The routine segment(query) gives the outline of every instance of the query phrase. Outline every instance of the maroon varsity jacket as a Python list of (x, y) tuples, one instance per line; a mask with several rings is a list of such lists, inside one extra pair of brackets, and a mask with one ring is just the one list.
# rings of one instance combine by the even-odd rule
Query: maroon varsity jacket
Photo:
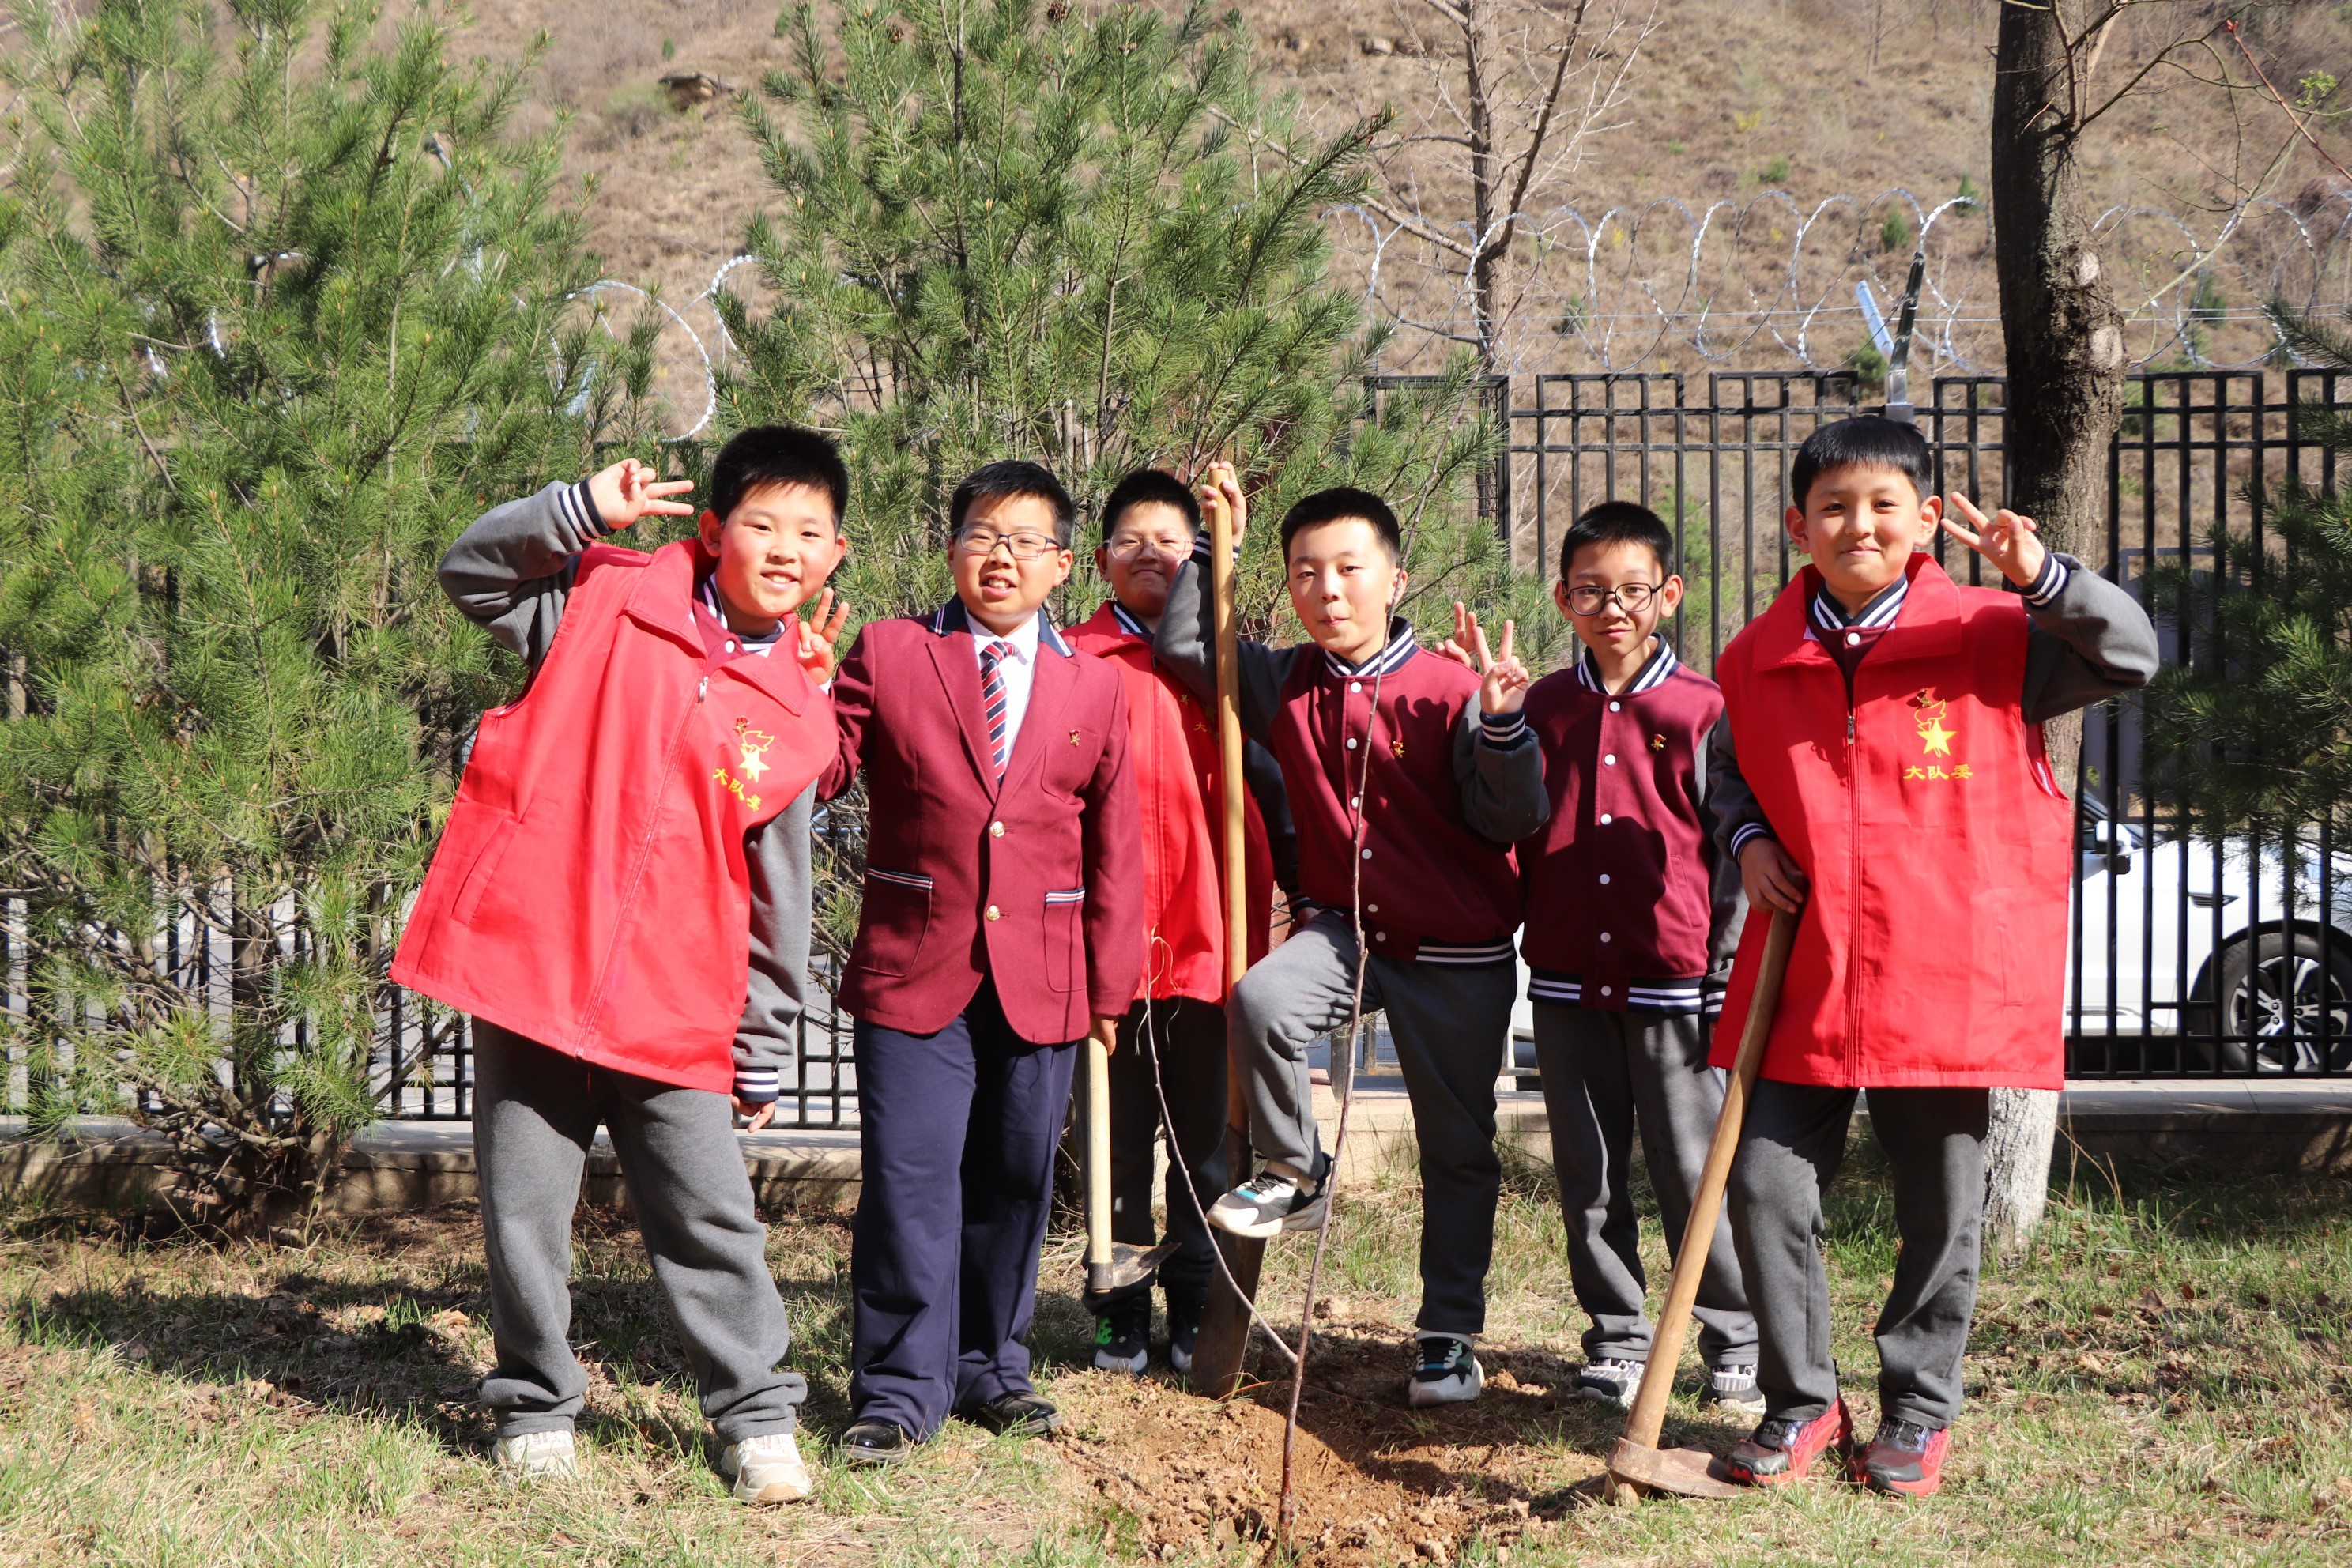
[(1714, 844), (1705, 774), (1709, 736), (1724, 707), (1716, 684), (1682, 665), (1661, 637), (1646, 664), (1619, 694), (1606, 691), (1588, 656), (1534, 685), (1523, 712), (1542, 752), (1549, 813), (1543, 828), (1517, 848), (1525, 920), (1520, 952), (1530, 968), (1529, 999), (1595, 1009), (1685, 1014), (1717, 1011), (1745, 909), (1736, 868)]
[[(1359, 666), (1349, 666), (1311, 643), (1281, 648), (1244, 640), (1240, 647), (1240, 710), (1244, 730), (1269, 748), (1281, 766), (1298, 838), (1301, 890), (1313, 903), (1345, 911), (1353, 906), (1360, 876), (1362, 923), (1370, 952), (1394, 960), (1460, 964), (1508, 963), (1520, 898), (1511, 844), (1541, 827), (1546, 809), (1539, 753), (1519, 714), (1486, 721), (1477, 710), (1478, 678), (1456, 663), (1419, 650), (1409, 624), (1397, 617), (1386, 647)], [(1205, 586), (1206, 539), (1174, 584), (1155, 640), (1155, 658), (1206, 700), (1214, 700), (1213, 612)], [(1352, 802), (1359, 780), (1364, 782), (1363, 839), (1359, 850)]]

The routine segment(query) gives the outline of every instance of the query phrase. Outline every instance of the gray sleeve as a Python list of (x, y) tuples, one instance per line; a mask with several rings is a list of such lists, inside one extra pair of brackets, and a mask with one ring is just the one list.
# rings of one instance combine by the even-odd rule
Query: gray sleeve
[(1465, 822), (1473, 831), (1496, 843), (1508, 845), (1536, 834), (1549, 818), (1549, 798), (1544, 784), (1541, 749), (1521, 713), (1483, 716), (1475, 695), (1465, 705), (1454, 734), (1454, 765)]
[(2052, 552), (2037, 583), (2024, 593), (2032, 621), (2021, 698), (2023, 715), (2028, 722), (2042, 722), (2144, 686), (2158, 668), (2158, 652), (2154, 626), (2143, 606), (2127, 592), (2070, 557)]
[[(1720, 847), (1714, 788), (1717, 778), (1711, 769), (1712, 742), (1696, 748), (1689, 790), (1702, 824), (1710, 829), (1700, 852), (1709, 874), (1711, 911), (1708, 944), (1708, 966), (1704, 987), (1710, 1013), (1719, 1007), (1744, 927), (1748, 905), (1737, 859)], [(1724, 742), (1727, 752), (1730, 742), (1727, 732)]]
[(1707, 805), (1715, 818), (1714, 839), (1725, 858), (1736, 866), (1739, 851), (1757, 836), (1776, 837), (1759, 803), (1739, 771), (1727, 714), (1719, 718), (1709, 740), (1706, 784)]
[(551, 484), (538, 493), (496, 507), (467, 528), (445, 554), (437, 573), (441, 586), (458, 610), (536, 670), (549, 651), (576, 572), (578, 557), (606, 532), (583, 482)]
[(747, 836), (745, 845), (751, 899), (748, 993), (733, 1050), (736, 1096), (757, 1104), (778, 1097), (782, 1075), (796, 1060), (799, 1025), (805, 1005), (811, 936), (813, 887), (811, 819), (815, 790), (814, 784), (781, 813)]
[[(1208, 543), (1203, 533), (1191, 559), (1178, 572), (1154, 638), (1153, 658), (1213, 710), (1216, 694), (1214, 606), (1208, 587)], [(1270, 747), (1274, 718), (1279, 707), (1281, 687), (1301, 650), (1297, 647), (1276, 649), (1249, 639), (1237, 640), (1240, 719), (1245, 736)]]

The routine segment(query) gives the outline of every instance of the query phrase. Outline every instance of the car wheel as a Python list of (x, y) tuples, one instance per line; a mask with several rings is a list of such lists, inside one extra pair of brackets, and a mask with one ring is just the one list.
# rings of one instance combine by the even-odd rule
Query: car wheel
[[(2322, 944), (2316, 933), (2274, 931), (2234, 942), (2226, 950), (2221, 969), (2222, 1029), (2216, 1048), (2223, 1071), (2270, 1074), (2352, 1070), (2352, 936), (2331, 931), (2323, 959)], [(2324, 1031), (2329, 1061), (2324, 1069), (2320, 1056)]]

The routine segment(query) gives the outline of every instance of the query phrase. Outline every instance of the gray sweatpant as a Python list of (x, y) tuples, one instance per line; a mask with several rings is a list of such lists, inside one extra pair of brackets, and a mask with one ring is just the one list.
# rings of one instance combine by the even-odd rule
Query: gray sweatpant
[(777, 1369), (790, 1344), (785, 1312), (765, 1258), (765, 1242), (726, 1095), (669, 1085), (588, 1064), (477, 1018), (474, 1028), (475, 1143), (489, 1283), (496, 1364), (480, 1387), (501, 1436), (569, 1428), (582, 1407), (587, 1378), (568, 1341), (573, 1219), (589, 1149), (600, 1121), (609, 1129), (635, 1215), (697, 1381), (702, 1407), (724, 1443), (793, 1429), (807, 1387), (800, 1374)]
[[(1545, 1098), (1573, 1289), (1592, 1324), (1582, 1339), (1587, 1359), (1647, 1360), (1654, 1332), (1644, 1309), (1647, 1281), (1639, 1256), (1639, 1230), (1631, 1194), (1631, 1150), (1636, 1123), (1671, 1257), (1679, 1255), (1691, 1205), (1724, 1097), (1724, 1074), (1707, 1065), (1710, 1020), (1697, 1014), (1672, 1016), (1581, 1008), (1538, 1001), (1533, 1006), (1535, 1047)], [(1749, 1311), (1727, 1217), (1719, 1216), (1694, 1309), (1701, 1353), (1708, 1365), (1753, 1364), (1758, 1328)]]
[[(1398, 1053), (1414, 1119), (1423, 1191), (1420, 1260), (1423, 1299), (1415, 1323), (1423, 1331), (1466, 1335), (1481, 1332), (1501, 1169), (1496, 1151), (1496, 1080), (1501, 1070), (1516, 984), (1514, 965), (1453, 966), (1373, 957), (1366, 966), (1364, 1009), (1383, 1011)], [(1347, 915), (1326, 910), (1319, 911), (1244, 975), (1228, 1003), (1228, 1025), (1249, 1110), (1252, 1144), (1261, 1159), (1313, 1171), (1322, 1160), (1307, 1058), (1318, 1037), (1349, 1025), (1358, 948)]]
[[(1947, 1428), (1958, 1415), (1962, 1395), (1962, 1363), (1974, 1308), (1979, 1267), (1989, 1090), (1977, 1089), (1870, 1089), (1867, 1103), (1873, 1133), (1890, 1162), (1898, 1247), (1891, 1289), (1876, 1322), (1881, 1418)], [(1858, 1090), (1758, 1080), (1727, 1193), (1734, 1238), (1759, 1331), (1759, 1383), (1770, 1415), (1807, 1420), (1827, 1410), (1838, 1395), (1837, 1370), (1831, 1355), (1831, 1303), (1821, 1247), (1824, 1227), (1821, 1194), (1836, 1178)]]

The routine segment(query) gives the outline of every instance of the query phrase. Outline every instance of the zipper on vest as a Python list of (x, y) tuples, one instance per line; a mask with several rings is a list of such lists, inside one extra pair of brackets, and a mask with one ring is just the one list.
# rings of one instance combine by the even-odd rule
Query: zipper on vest
[[(701, 703), (707, 697), (709, 678), (707, 673), (700, 679), (698, 691), (697, 704)], [(1849, 741), (1852, 737), (1852, 719), (1849, 715)]]
[(1848, 994), (1848, 1012), (1845, 1056), (1851, 1070), (1860, 1068), (1862, 1054), (1861, 1030), (1862, 1026), (1860, 953), (1863, 931), (1861, 904), (1862, 888), (1862, 854), (1860, 843), (1860, 822), (1862, 812), (1860, 760), (1855, 749), (1856, 720), (1854, 706), (1850, 692), (1847, 718), (1847, 762), (1849, 784), (1849, 837), (1850, 852), (1848, 890), (1850, 916), (1846, 965)]

